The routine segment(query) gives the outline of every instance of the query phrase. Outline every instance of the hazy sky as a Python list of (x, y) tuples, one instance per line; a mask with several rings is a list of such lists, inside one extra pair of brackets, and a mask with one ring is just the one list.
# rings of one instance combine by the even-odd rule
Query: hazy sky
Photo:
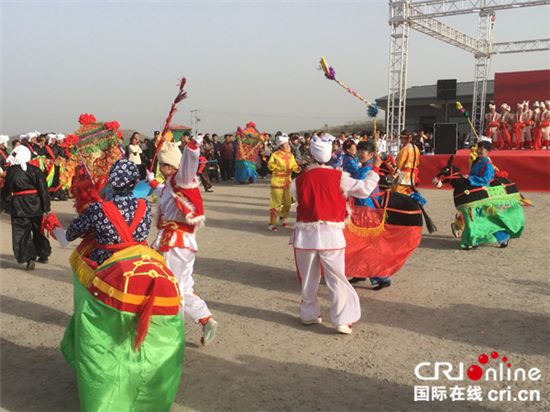
[[(181, 103), (172, 123), (191, 126), (190, 110), (200, 109), (200, 132), (226, 133), (253, 120), (260, 131), (291, 131), (366, 119), (366, 105), (316, 71), (321, 55), (335, 68), (338, 79), (371, 101), (387, 94), (389, 54), (388, 2), (372, 1), (350, 2), (62, 2), (19, 1), (1, 1), (2, 88), (1, 133), (11, 135), (33, 131), (70, 133), (77, 129), (79, 114), (92, 113), (101, 121), (117, 120), (123, 129), (134, 129), (148, 135), (161, 127), (177, 91), (178, 78), (187, 77), (188, 99)], [(473, 81), (474, 59), (471, 54), (411, 30), (408, 73), (408, 86), (435, 84), (438, 79), (456, 78), (460, 81)], [(497, 11), (494, 42), (550, 38), (550, 6)], [(549, 52), (497, 55), (492, 59), (490, 79), (498, 72), (549, 69)], [(472, 14), (441, 20), (474, 37), (477, 32), (477, 15)]]

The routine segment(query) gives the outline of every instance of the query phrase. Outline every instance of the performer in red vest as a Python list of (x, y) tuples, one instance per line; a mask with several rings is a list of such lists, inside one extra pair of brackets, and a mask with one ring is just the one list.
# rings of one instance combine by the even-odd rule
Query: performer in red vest
[(190, 315), (194, 322), (202, 324), (203, 330), (202, 345), (208, 345), (215, 337), (218, 323), (213, 319), (205, 301), (200, 298), (194, 291), (194, 281), (192, 276), (194, 265), (195, 255), (198, 249), (195, 234), (196, 230), (204, 226), (203, 200), (199, 188), (197, 173), (203, 136), (199, 135), (186, 145), (182, 153), (175, 143), (168, 142), (164, 144), (158, 154), (160, 170), (166, 180), (161, 184), (156, 180), (152, 172), (147, 171), (147, 180), (159, 198), (158, 205), (158, 235), (151, 248), (159, 251), (164, 257), (168, 267), (177, 279), (183, 301), (180, 311), (183, 318), (185, 313)]
[(348, 215), (346, 208), (346, 197), (367, 198), (377, 186), (379, 180), (378, 171), (382, 159), (375, 154), (373, 169), (367, 173), (364, 180), (355, 180), (347, 173), (332, 169), (326, 165), (331, 159), (331, 143), (322, 141), (315, 136), (310, 145), (310, 149), (314, 163), (291, 184), (291, 192), (298, 203), (296, 224), (290, 242), (294, 247), (296, 266), (302, 289), (302, 301), (300, 309), (300, 317), (303, 324), (308, 325), (321, 323), (320, 310), (317, 294), (322, 270), (329, 292), (331, 303), (331, 324), (336, 327), (339, 333), (351, 334), (351, 325), (359, 320), (361, 314), (359, 298), (356, 292), (346, 279), (345, 262), (345, 248), (346, 244), (343, 232)]

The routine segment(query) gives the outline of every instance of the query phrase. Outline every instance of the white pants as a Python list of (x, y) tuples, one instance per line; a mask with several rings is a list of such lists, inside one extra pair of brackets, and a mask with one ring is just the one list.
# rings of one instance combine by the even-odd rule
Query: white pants
[(305, 321), (315, 319), (320, 316), (320, 306), (317, 298), (317, 294), (321, 276), (321, 266), (322, 266), (331, 304), (331, 324), (335, 326), (355, 323), (360, 319), (361, 313), (359, 298), (355, 290), (346, 279), (345, 272), (345, 249), (327, 251), (294, 249), (297, 269), (302, 288), (302, 301), (300, 309), (300, 318)]
[(169, 252), (163, 252), (162, 254), (166, 261), (168, 267), (172, 272), (178, 282), (181, 295), (183, 299), (180, 311), (183, 319), (186, 312), (196, 323), (203, 318), (212, 315), (207, 306), (206, 302), (199, 297), (193, 290), (194, 282), (192, 275), (194, 266), (195, 254), (196, 253), (186, 248), (170, 248)]

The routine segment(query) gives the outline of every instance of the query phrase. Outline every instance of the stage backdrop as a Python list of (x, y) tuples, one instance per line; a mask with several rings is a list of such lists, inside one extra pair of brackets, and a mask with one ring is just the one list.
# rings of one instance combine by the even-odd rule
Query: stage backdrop
[(539, 70), (535, 71), (514, 72), (500, 73), (495, 73), (494, 94), (494, 101), (497, 107), (497, 111), (500, 111), (501, 104), (506, 103), (511, 107), (514, 113), (517, 108), (517, 103), (521, 103), (524, 101), (529, 101), (531, 110), (535, 101), (543, 102), (549, 98), (550, 94), (550, 70)]

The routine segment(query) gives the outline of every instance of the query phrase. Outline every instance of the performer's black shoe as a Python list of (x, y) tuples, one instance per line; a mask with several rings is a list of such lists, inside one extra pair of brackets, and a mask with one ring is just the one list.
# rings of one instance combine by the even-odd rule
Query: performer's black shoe
[(478, 248), (478, 246), (476, 245), (474, 246), (463, 246), (462, 249), (463, 250), (467, 251), (472, 250), (474, 250)]
[(377, 286), (372, 289), (377, 291), (391, 286), (391, 280), (386, 281), (380, 280), (378, 286)]
[(27, 270), (34, 270), (35, 268), (35, 261), (33, 260), (29, 260), (27, 263), (26, 271)]
[(48, 257), (42, 257), (37, 260), (40, 264), (41, 263), (45, 264), (49, 262), (49, 261)]
[(509, 242), (510, 241), (506, 241), (502, 243), (501, 243), (499, 247), (502, 248), (506, 248), (508, 246)]
[(354, 278), (349, 279), (349, 283), (352, 284), (358, 283), (359, 282), (366, 281), (366, 278), (352, 277)]

